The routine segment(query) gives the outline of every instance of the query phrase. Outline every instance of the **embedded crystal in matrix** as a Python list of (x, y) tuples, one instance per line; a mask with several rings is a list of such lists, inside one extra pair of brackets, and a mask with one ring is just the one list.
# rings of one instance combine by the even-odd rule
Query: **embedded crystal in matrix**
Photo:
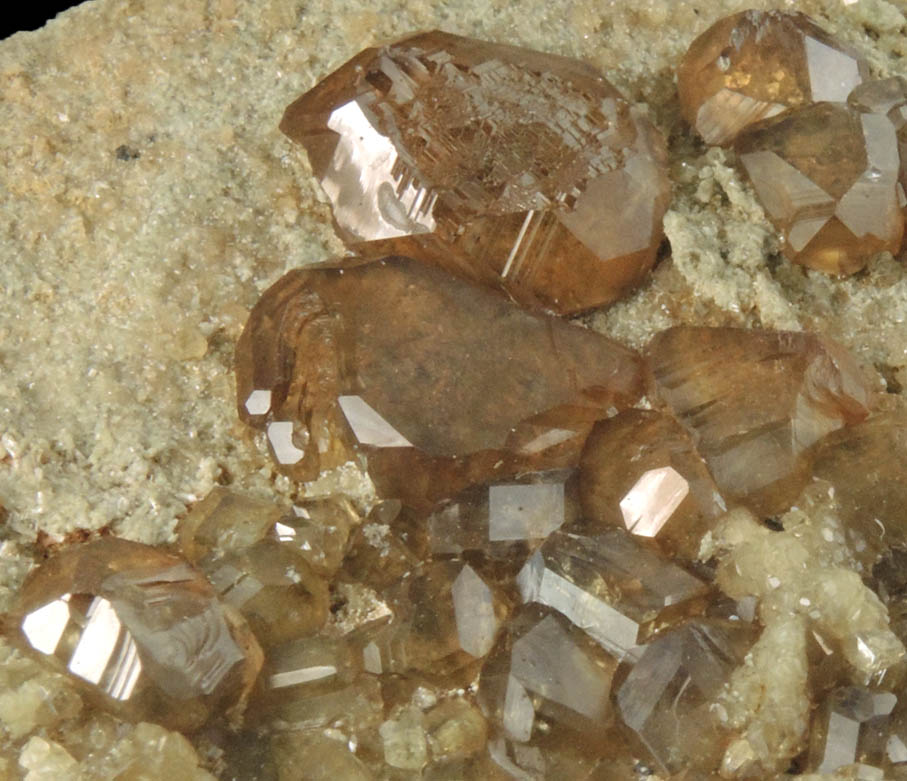
[[(265, 431), (275, 461), (295, 479), (313, 479), (321, 469), (341, 464), (356, 450), (367, 455), (368, 469), (381, 494), (427, 508), (473, 483), (504, 479), (527, 471), (573, 467), (592, 424), (612, 411), (630, 406), (642, 395), (642, 361), (636, 353), (595, 332), (547, 315), (529, 313), (495, 293), (408, 258), (394, 257), (373, 261), (345, 261), (292, 271), (270, 288), (255, 306), (236, 350), (238, 411), (243, 420)], [(255, 406), (266, 395), (267, 405)]]
[(314, 172), (330, 200), (337, 230), (348, 246), (360, 255), (406, 254), (438, 264), (448, 271), (502, 290), (524, 305), (567, 314), (609, 303), (639, 284), (652, 266), (663, 235), (662, 218), (671, 197), (662, 135), (592, 67), (579, 61), (510, 46), (487, 43), (436, 31), (409, 37), (391, 45), (363, 51), (287, 107), (280, 129), (306, 148)]

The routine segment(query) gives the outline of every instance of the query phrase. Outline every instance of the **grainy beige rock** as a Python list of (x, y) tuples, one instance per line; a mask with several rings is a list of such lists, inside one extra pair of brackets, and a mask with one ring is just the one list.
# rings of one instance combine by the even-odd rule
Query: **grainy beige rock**
[[(748, 7), (785, 8), (784, 0), (644, 0), (634, 3), (455, 0), (380, 0), (376, 3), (278, 0), (243, 3), (232, 0), (93, 0), (65, 13), (41, 30), (0, 41), (0, 439), (0, 501), (7, 512), (0, 550), (0, 610), (5, 607), (31, 563), (30, 545), (39, 529), (55, 535), (110, 524), (118, 534), (149, 543), (169, 540), (177, 519), (220, 480), (252, 495), (295, 495), (297, 487), (273, 472), (261, 439), (247, 439), (236, 425), (231, 371), (233, 344), (258, 294), (291, 267), (340, 253), (325, 203), (302, 156), (276, 128), (287, 103), (367, 44), (432, 27), (589, 59), (632, 99), (646, 103), (653, 121), (673, 140), (675, 198), (666, 225), (674, 256), (660, 264), (650, 284), (611, 309), (583, 320), (632, 346), (641, 346), (659, 329), (679, 322), (821, 329), (879, 368), (895, 393), (907, 385), (907, 266), (883, 255), (857, 278), (839, 281), (776, 259), (777, 240), (727, 153), (709, 152), (684, 133), (674, 96), (673, 68), (688, 43), (719, 17)], [(862, 49), (876, 75), (906, 74), (905, 0), (803, 0), (796, 5), (833, 34)], [(308, 495), (342, 490), (366, 509), (375, 501), (372, 486), (353, 463), (305, 488)], [(35, 671), (16, 667), (13, 675), (0, 668), (0, 689), (16, 691)]]

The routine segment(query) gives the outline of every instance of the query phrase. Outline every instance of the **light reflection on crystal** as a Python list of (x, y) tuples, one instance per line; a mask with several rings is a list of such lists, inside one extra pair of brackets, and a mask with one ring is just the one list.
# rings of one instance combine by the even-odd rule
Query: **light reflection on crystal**
[(33, 648), (44, 654), (54, 654), (70, 619), (70, 610), (69, 606), (70, 594), (65, 594), (59, 599), (53, 601), (27, 614), (22, 621), (22, 629), (23, 633)]
[(469, 564), (463, 566), (452, 585), (452, 597), (460, 645), (464, 651), (476, 657), (481, 657), (487, 654), (493, 645), (500, 621), (495, 609), (494, 598), (491, 590)]
[(645, 472), (621, 501), (620, 506), (628, 532), (645, 537), (655, 537), (689, 493), (689, 484), (673, 467), (664, 467)]
[(360, 444), (383, 448), (402, 447), (412, 447), (413, 445), (364, 400), (359, 395), (338, 396), (338, 403), (357, 440)]
[(489, 538), (490, 542), (514, 540), (543, 539), (562, 525), (565, 511), (564, 483), (538, 483), (525, 485), (513, 484), (498, 484), (489, 487)]
[(245, 405), (247, 412), (251, 415), (265, 415), (270, 411), (272, 394), (271, 390), (263, 389), (256, 389), (251, 392), (246, 400)]
[(294, 441), (294, 423), (290, 421), (275, 421), (268, 424), (267, 429), (267, 436), (276, 460), (281, 464), (290, 465), (297, 463), (305, 456), (305, 451), (299, 448)]

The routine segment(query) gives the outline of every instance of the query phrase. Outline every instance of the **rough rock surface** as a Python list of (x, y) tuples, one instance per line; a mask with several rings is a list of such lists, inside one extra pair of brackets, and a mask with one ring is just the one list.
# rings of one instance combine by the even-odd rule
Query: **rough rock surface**
[[(728, 153), (704, 147), (682, 126), (672, 71), (689, 42), (717, 18), (747, 7), (786, 8), (782, 0), (645, 0), (641, 3), (456, 0), (381, 0), (377, 3), (213, 0), (91, 0), (43, 27), (0, 42), (0, 472), (0, 610), (31, 565), (37, 531), (59, 537), (78, 528), (111, 527), (118, 535), (153, 544), (171, 539), (176, 521), (215, 484), (232, 482), (247, 493), (297, 495), (301, 489), (273, 470), (261, 438), (249, 440), (236, 421), (231, 371), (233, 348), (250, 306), (287, 269), (342, 253), (325, 203), (302, 155), (276, 127), (287, 103), (366, 45), (431, 27), (588, 59), (633, 100), (643, 103), (672, 144), (675, 198), (664, 223), (671, 246), (648, 285), (608, 310), (584, 317), (584, 322), (638, 348), (657, 330), (677, 323), (819, 330), (842, 342), (884, 375), (891, 393), (907, 387), (907, 265), (882, 254), (862, 273), (843, 281), (794, 266), (778, 256), (776, 236)], [(831, 33), (864, 51), (874, 76), (905, 75), (907, 4), (902, 0), (804, 0), (797, 5)], [(54, 746), (24, 740), (46, 718), (8, 700), (0, 715), (5, 740), (15, 733), (23, 772)], [(306, 487), (309, 495), (339, 489), (370, 505), (372, 486), (353, 465)], [(3, 675), (1, 702), (14, 688), (29, 697), (30, 672)], [(0, 775), (13, 766), (0, 756)]]

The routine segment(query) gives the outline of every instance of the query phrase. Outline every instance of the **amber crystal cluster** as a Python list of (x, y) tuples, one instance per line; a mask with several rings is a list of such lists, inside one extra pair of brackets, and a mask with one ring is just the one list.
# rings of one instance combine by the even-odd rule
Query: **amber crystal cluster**
[(593, 67), (562, 57), (432, 31), (360, 53), (292, 104), (281, 121), (282, 131), (306, 148), (314, 172), (330, 200), (338, 233), (355, 253), (371, 257), (400, 253), (438, 264), (452, 273), (502, 289), (524, 305), (568, 313), (606, 304), (639, 284), (653, 264), (662, 236), (661, 221), (670, 196), (664, 143), (659, 133)]
[(783, 253), (796, 263), (834, 274), (850, 274), (863, 268), (873, 255), (883, 251), (898, 254), (903, 236), (905, 205), (903, 147), (896, 134), (903, 132), (905, 96), (903, 80), (868, 81), (870, 69), (861, 55), (833, 39), (802, 13), (747, 11), (720, 20), (693, 42), (678, 69), (678, 88), (684, 117), (708, 144), (734, 145), (741, 164), (766, 212), (781, 234)]
[[(258, 780), (615, 781), (785, 778), (796, 771), (870, 780), (907, 777), (907, 405), (845, 347), (819, 333), (679, 325), (657, 332), (640, 352), (539, 308), (569, 312), (613, 299), (652, 262), (664, 200), (660, 142), (611, 87), (584, 64), (434, 32), (360, 54), (289, 107), (282, 128), (306, 146), (342, 234), (360, 255), (291, 271), (262, 293), (235, 349), (237, 408), (249, 446), (270, 453), (257, 474), (282, 486), (279, 500), (231, 475), (186, 511), (168, 551), (106, 536), (56, 550), (29, 574), (2, 628), (19, 651), (38, 661), (102, 712), (139, 723), (136, 733), (176, 751), (157, 725), (183, 730), (222, 777)], [(748, 12), (720, 22), (693, 44), (679, 75), (689, 120), (708, 142), (734, 143), (754, 186), (801, 262), (852, 271), (871, 252), (896, 246), (880, 224), (900, 234), (896, 138), (907, 122), (907, 81), (865, 82), (866, 65), (800, 14)], [(340, 474), (356, 476), (362, 491), (330, 493)], [(53, 748), (42, 735), (30, 747), (22, 767)], [(824, 136), (817, 148), (801, 134), (806, 124)]]

